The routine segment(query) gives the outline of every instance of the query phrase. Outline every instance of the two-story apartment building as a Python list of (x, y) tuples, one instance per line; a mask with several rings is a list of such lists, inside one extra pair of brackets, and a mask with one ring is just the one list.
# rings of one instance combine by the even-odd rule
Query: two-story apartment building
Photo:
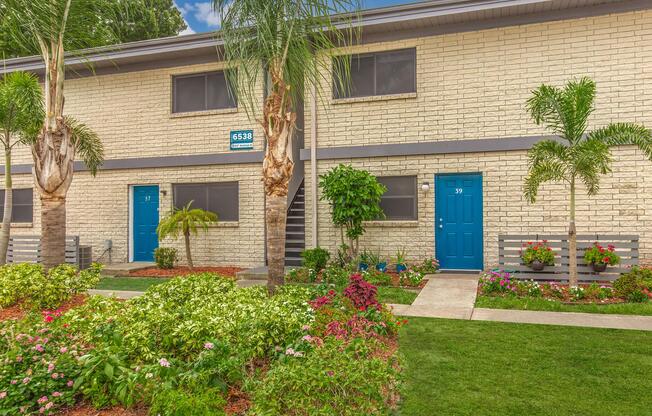
[[(499, 233), (564, 233), (567, 226), (567, 191), (563, 185), (545, 185), (536, 204), (527, 204), (521, 193), (527, 166), (527, 149), (547, 135), (529, 119), (524, 106), (533, 89), (543, 83), (561, 85), (573, 77), (590, 76), (597, 82), (598, 94), (590, 128), (618, 120), (652, 125), (652, 3), (648, 0), (505, 0), (445, 1), (439, 0), (362, 12), (359, 22), (363, 34), (358, 44), (342, 49), (341, 54), (352, 60), (352, 89), (343, 94), (324, 81), (320, 100), (306, 96), (296, 151), (297, 166), (289, 198), (294, 201), (288, 234), (290, 253), (315, 245), (336, 250), (340, 232), (331, 225), (328, 204), (319, 199), (318, 175), (342, 162), (371, 171), (389, 188), (382, 201), (386, 219), (369, 223), (361, 246), (390, 256), (403, 247), (411, 258), (434, 256), (447, 259), (443, 266), (452, 269), (479, 269), (496, 263)], [(66, 110), (96, 130), (105, 144), (107, 161), (95, 179), (79, 165), (68, 198), (68, 231), (94, 247), (95, 257), (107, 262), (106, 241), (112, 241), (111, 261), (146, 261), (157, 244), (154, 229), (161, 215), (192, 200), (194, 205), (218, 212), (220, 223), (192, 241), (197, 263), (254, 266), (264, 264), (264, 192), (260, 181), (264, 142), (261, 129), (229, 93), (216, 50), (221, 41), (209, 33), (140, 42), (92, 54), (95, 76), (73, 61), (66, 96)], [(614, 149), (613, 173), (604, 177), (599, 197), (580, 196), (577, 207), (579, 232), (639, 234), (643, 261), (652, 261), (652, 164), (633, 146)], [(34, 234), (39, 232), (39, 206), (30, 175), (31, 155), (23, 148), (15, 158), (16, 234)], [(0, 71), (42, 70), (38, 58), (8, 59)]]

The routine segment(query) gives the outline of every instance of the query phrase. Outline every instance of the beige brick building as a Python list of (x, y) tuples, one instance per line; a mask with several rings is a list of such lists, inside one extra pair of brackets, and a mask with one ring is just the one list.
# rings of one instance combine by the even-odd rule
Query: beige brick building
[[(361, 43), (341, 50), (343, 55), (352, 55), (358, 83), (348, 95), (333, 91), (329, 82), (322, 85), (324, 101), (315, 104), (307, 97), (296, 150), (297, 168), (289, 199), (305, 188), (305, 205), (295, 198), (296, 225), (290, 227), (288, 250), (318, 245), (334, 251), (339, 243), (339, 231), (331, 225), (328, 205), (316, 195), (315, 177), (342, 162), (371, 171), (390, 187), (384, 206), (389, 219), (368, 224), (361, 246), (389, 256), (404, 247), (411, 259), (443, 255), (453, 258), (450, 268), (482, 268), (496, 263), (499, 233), (563, 233), (567, 226), (567, 191), (563, 185), (545, 185), (536, 204), (528, 205), (521, 193), (527, 166), (527, 149), (547, 134), (529, 119), (524, 106), (533, 89), (543, 83), (559, 85), (574, 77), (591, 76), (598, 85), (596, 108), (588, 128), (600, 127), (616, 120), (652, 125), (652, 2), (636, 0), (505, 1), (427, 2), (364, 12), (359, 21), (362, 31)], [(263, 136), (258, 124), (237, 104), (212, 95), (224, 68), (214, 52), (220, 42), (207, 35), (190, 36), (134, 43), (96, 57), (97, 76), (83, 73), (67, 81), (66, 111), (92, 127), (104, 141), (107, 162), (95, 179), (82, 169), (76, 173), (68, 198), (68, 234), (80, 236), (82, 244), (93, 245), (95, 257), (107, 262), (106, 240), (112, 240), (111, 261), (138, 261), (138, 186), (157, 186), (158, 217), (183, 201), (205, 198), (207, 207), (226, 212), (219, 224), (192, 242), (197, 263), (248, 266), (264, 265), (264, 194), (260, 180)], [(636, 148), (621, 147), (614, 150), (613, 173), (605, 176), (598, 197), (580, 196), (577, 209), (579, 233), (640, 234), (642, 260), (652, 262), (652, 164)], [(22, 148), (16, 156), (15, 188), (31, 188), (30, 153)], [(34, 194), (33, 221), (17, 223), (13, 234), (39, 234), (39, 198)], [(253, 146), (244, 150), (231, 150), (230, 133), (244, 130), (253, 133)], [(26, 58), (6, 61), (4, 71), (39, 69), (38, 59)], [(474, 229), (455, 234), (446, 228), (475, 223)], [(469, 240), (451, 244), (443, 235), (466, 235)], [(448, 208), (436, 203), (438, 189)], [(458, 209), (466, 219), (455, 219)], [(453, 193), (443, 198), (446, 187)]]

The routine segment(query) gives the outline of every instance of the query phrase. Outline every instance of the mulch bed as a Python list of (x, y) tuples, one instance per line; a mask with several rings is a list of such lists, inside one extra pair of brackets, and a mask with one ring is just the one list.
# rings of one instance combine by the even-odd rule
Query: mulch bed
[(236, 273), (245, 269), (237, 267), (196, 267), (192, 270), (184, 266), (180, 266), (169, 269), (161, 269), (157, 267), (151, 267), (130, 272), (128, 276), (137, 277), (171, 277), (182, 276), (194, 273), (202, 273), (206, 272), (219, 274), (224, 276), (235, 277)]
[[(0, 309), (0, 321), (12, 319), (22, 319), (30, 311), (25, 305), (21, 304), (17, 304), (7, 308)], [(69, 300), (61, 305), (61, 307), (57, 309), (59, 312), (63, 313), (73, 308), (83, 305), (87, 301), (88, 296), (84, 294), (79, 294), (74, 296)]]
[(117, 407), (106, 409), (98, 410), (89, 405), (82, 405), (84, 404), (60, 412), (59, 414), (65, 416), (144, 416), (148, 414), (148, 409), (144, 407), (139, 407), (128, 409)]

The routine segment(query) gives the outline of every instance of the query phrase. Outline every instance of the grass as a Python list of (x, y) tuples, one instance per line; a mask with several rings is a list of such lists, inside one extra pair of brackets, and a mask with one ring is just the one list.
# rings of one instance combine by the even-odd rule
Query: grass
[(488, 415), (556, 415), (648, 415), (652, 413), (648, 399), (652, 384), (652, 332), (601, 329), (416, 318), (412, 318), (400, 334), (400, 350), (405, 359), (405, 391), (400, 416), (442, 415)]
[(418, 294), (418, 293), (401, 288), (393, 287), (387, 287), (379, 286), (377, 294), (379, 302), (385, 303), (402, 304), (410, 304), (414, 301)]
[(529, 310), (562, 312), (580, 312), (610, 314), (641, 315), (652, 315), (652, 302), (642, 303), (602, 304), (595, 303), (591, 304), (565, 304), (556, 300), (548, 300), (541, 298), (491, 297), (493, 296), (479, 296), (476, 301), (476, 307), (481, 308)]
[(101, 279), (98, 285), (95, 289), (102, 290), (131, 291), (144, 291), (148, 288), (153, 285), (164, 283), (170, 280), (169, 278), (146, 278), (124, 277), (108, 277)]

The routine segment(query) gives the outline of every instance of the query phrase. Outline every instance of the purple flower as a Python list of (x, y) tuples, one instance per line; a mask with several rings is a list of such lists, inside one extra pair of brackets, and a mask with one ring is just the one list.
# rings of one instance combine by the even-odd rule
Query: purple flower
[(162, 358), (159, 360), (159, 364), (163, 367), (170, 367), (170, 364), (168, 360), (164, 358)]

